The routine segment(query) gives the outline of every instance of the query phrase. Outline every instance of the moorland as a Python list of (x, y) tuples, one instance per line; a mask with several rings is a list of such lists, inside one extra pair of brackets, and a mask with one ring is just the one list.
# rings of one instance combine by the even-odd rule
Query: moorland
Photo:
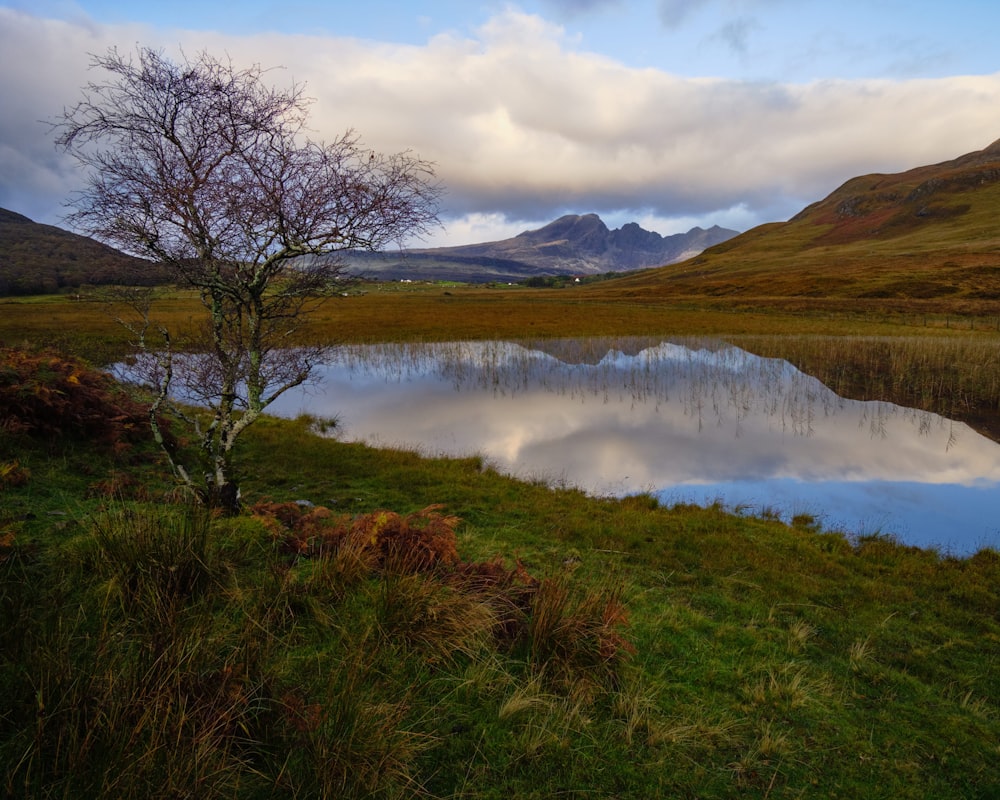
[[(740, 797), (991, 798), (1000, 785), (1000, 554), (988, 548), (966, 558), (905, 546), (887, 535), (822, 530), (808, 514), (790, 520), (735, 515), (720, 507), (663, 506), (650, 496), (611, 498), (505, 477), (478, 456), (448, 460), (317, 436), (318, 419), (264, 419), (239, 445), (244, 513), (222, 517), (184, 500), (146, 434), (142, 400), (95, 369), (123, 353), (122, 340), (94, 291), (0, 299), (0, 568), (1, 792), (10, 797)], [(302, 335), (316, 342), (355, 342), (606, 335), (710, 335), (792, 361), (845, 395), (899, 401), (961, 418), (998, 440), (1000, 324), (996, 277), (1000, 272), (1000, 147), (896, 176), (858, 177), (791, 220), (750, 231), (683, 263), (597, 283), (549, 288), (372, 283), (327, 300)], [(197, 300), (167, 287), (161, 313), (181, 329), (196, 317)]]

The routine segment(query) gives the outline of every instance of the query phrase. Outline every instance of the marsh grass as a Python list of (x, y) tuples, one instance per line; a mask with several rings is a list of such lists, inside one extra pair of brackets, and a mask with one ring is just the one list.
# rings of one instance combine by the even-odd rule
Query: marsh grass
[(849, 663), (852, 671), (859, 672), (870, 672), (876, 665), (874, 654), (874, 649), (872, 638), (869, 636), (862, 639), (858, 639), (851, 643), (848, 651)]
[(304, 698), (302, 691), (290, 690), (281, 697), (281, 711), (287, 724), (285, 758), (278, 768), (275, 783), (282, 796), (301, 797), (368, 797), (374, 795), (402, 798), (419, 794), (420, 790), (413, 774), (413, 765), (418, 754), (432, 744), (431, 737), (406, 729), (407, 708), (404, 702), (390, 702), (374, 691), (365, 676), (371, 667), (363, 653), (347, 653), (349, 660), (330, 670), (324, 683), (316, 687), (314, 697)]
[[(311, 318), (303, 334), (303, 342), (343, 343), (412, 342), (605, 336), (720, 336), (763, 335), (806, 336), (811, 335), (922, 336), (936, 333), (954, 335), (996, 333), (1000, 320), (992, 303), (979, 308), (952, 308), (947, 298), (932, 302), (845, 299), (810, 297), (782, 298), (771, 295), (737, 299), (658, 292), (655, 287), (632, 288), (631, 282), (645, 283), (649, 277), (642, 275), (580, 290), (553, 291), (466, 286), (451, 289), (446, 296), (438, 285), (416, 285), (404, 291), (388, 286), (376, 286), (363, 295), (328, 300)], [(124, 335), (101, 302), (78, 302), (64, 296), (0, 299), (0, 341), (12, 345), (50, 346), (68, 354), (83, 356), (96, 364), (113, 363), (126, 354)], [(199, 315), (198, 298), (180, 290), (164, 294), (157, 317), (181, 335)]]
[(210, 524), (204, 508), (189, 506), (152, 513), (136, 507), (119, 505), (93, 519), (86, 543), (89, 547), (77, 551), (80, 568), (103, 580), (101, 587), (107, 602), (118, 605), (122, 612), (137, 619), (154, 621), (158, 624), (168, 624), (180, 608), (208, 593), (213, 586), (224, 582), (227, 565), (218, 557), (217, 544), (210, 536)]
[(430, 663), (453, 662), (477, 657), (487, 649), (496, 620), (493, 611), (487, 602), (419, 574), (390, 572), (383, 575), (376, 604), (376, 617), (383, 635), (394, 641), (401, 642), (422, 654)]
[(966, 421), (991, 438), (1000, 439), (1000, 336), (983, 334), (964, 336), (877, 337), (865, 336), (769, 336), (735, 337), (734, 342), (756, 354), (788, 360), (805, 372), (816, 377), (841, 396), (867, 400), (884, 400), (908, 407), (932, 411), (953, 419)]

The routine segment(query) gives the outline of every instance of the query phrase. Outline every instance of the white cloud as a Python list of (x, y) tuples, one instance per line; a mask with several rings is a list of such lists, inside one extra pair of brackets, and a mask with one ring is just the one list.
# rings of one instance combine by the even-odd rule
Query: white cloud
[[(568, 212), (629, 213), (648, 219), (718, 221), (740, 217), (749, 224), (785, 218), (855, 175), (876, 171), (889, 172), (947, 159), (984, 147), (1000, 135), (1000, 75), (904, 81), (826, 81), (803, 84), (752, 83), (710, 78), (684, 78), (654, 69), (636, 69), (576, 48), (560, 27), (511, 9), (496, 16), (473, 36), (441, 35), (418, 47), (322, 36), (238, 36), (47, 21), (0, 8), (0, 44), (7, 66), (0, 76), (5, 108), (0, 120), (0, 204), (22, 213), (63, 201), (76, 175), (56, 155), (38, 119), (50, 118), (75, 101), (86, 79), (87, 53), (142, 44), (192, 52), (205, 48), (243, 62), (285, 65), (270, 76), (278, 84), (304, 80), (316, 101), (310, 119), (318, 138), (330, 138), (353, 127), (371, 147), (388, 151), (409, 149), (434, 162), (447, 190), (444, 209), (451, 231), (468, 233), (474, 241), (505, 237), (513, 224), (519, 231)], [(462, 243), (458, 233), (448, 233), (448, 243)]]
[(498, 241), (514, 237), (523, 232), (540, 227), (553, 220), (547, 218), (534, 220), (513, 220), (498, 212), (490, 213), (480, 213), (476, 212), (451, 220), (444, 220), (441, 230), (431, 231), (423, 241), (410, 243), (414, 247), (429, 247), (448, 246), (491, 241)]

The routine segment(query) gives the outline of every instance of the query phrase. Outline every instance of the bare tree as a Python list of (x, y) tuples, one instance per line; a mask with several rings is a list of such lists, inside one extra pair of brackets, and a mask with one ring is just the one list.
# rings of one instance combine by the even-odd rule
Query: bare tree
[[(378, 249), (434, 226), (441, 189), (435, 181), (432, 165), (406, 152), (387, 156), (365, 149), (352, 131), (328, 144), (310, 140), (305, 127), (309, 102), (299, 84), (281, 91), (265, 84), (261, 66), (240, 69), (205, 53), (175, 62), (154, 49), (140, 48), (133, 58), (112, 50), (92, 62), (111, 76), (85, 86), (82, 100), (57, 121), (57, 144), (88, 170), (88, 185), (76, 196), (70, 223), (100, 240), (167, 266), (178, 282), (196, 290), (207, 312), (205, 341), (196, 358), (180, 365), (169, 330), (152, 326), (156, 342), (146, 339), (151, 327), (146, 299), (134, 306), (141, 320), (129, 326), (143, 352), (156, 399), (150, 417), (158, 440), (157, 411), (169, 410), (195, 427), (206, 464), (208, 491), (233, 504), (233, 447), (239, 435), (283, 392), (306, 381), (320, 353), (318, 348), (290, 348), (290, 337), (341, 272), (339, 260), (329, 254), (348, 249)], [(173, 399), (181, 371), (186, 376), (187, 396), (208, 406), (208, 417), (187, 414)], [(172, 456), (174, 472), (192, 488), (200, 481), (191, 469)]]

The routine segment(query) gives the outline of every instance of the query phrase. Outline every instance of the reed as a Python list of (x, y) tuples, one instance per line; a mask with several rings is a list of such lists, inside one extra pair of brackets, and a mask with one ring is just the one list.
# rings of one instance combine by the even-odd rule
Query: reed
[(966, 421), (991, 438), (1000, 439), (1000, 337), (984, 334), (964, 336), (882, 337), (860, 336), (829, 337), (825, 336), (768, 336), (734, 337), (733, 342), (759, 355), (788, 360), (804, 372), (817, 377), (840, 396), (868, 400), (884, 400)]

